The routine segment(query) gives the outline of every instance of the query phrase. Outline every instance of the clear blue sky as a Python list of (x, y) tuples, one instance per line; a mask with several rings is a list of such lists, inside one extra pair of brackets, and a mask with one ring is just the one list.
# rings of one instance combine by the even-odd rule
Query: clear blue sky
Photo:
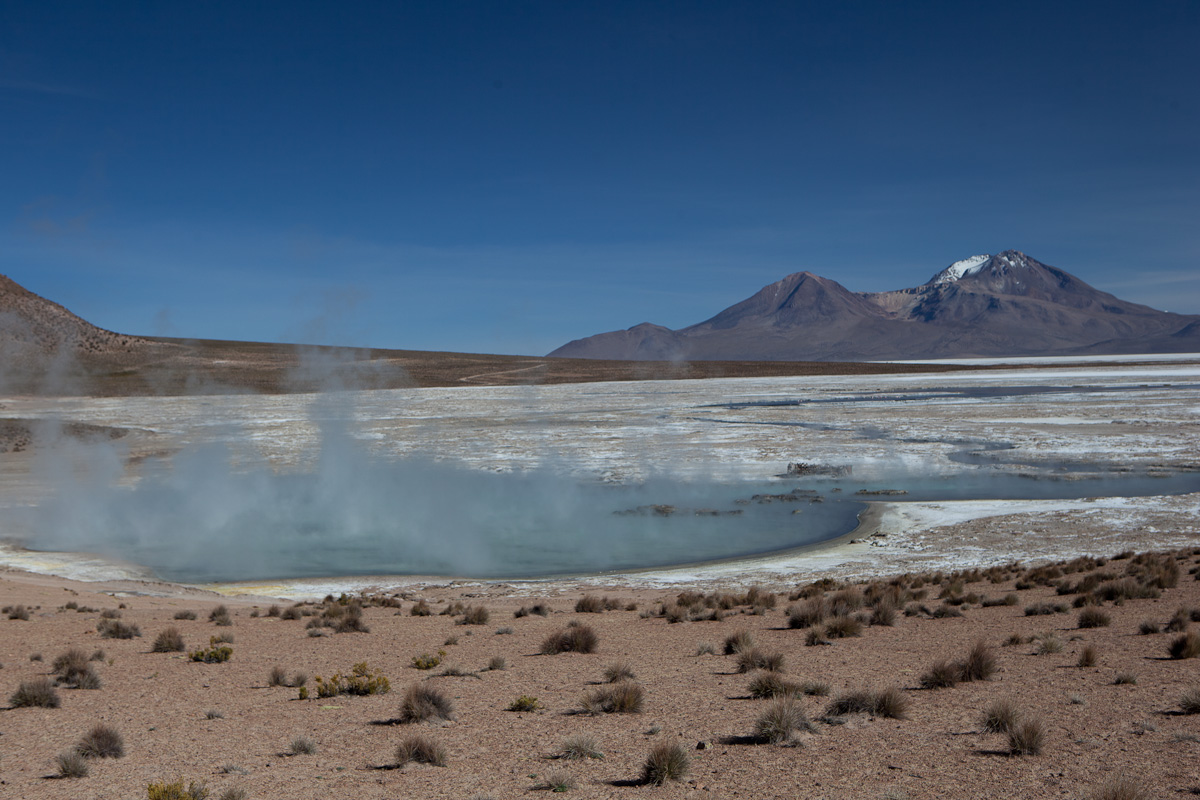
[(698, 322), (791, 272), (807, 269), (864, 292), (917, 285), (957, 258), (1015, 247), (1124, 298), (1179, 312), (1200, 313), (1200, 10), (1198, 2), (564, 2), (74, 2), (0, 0), (0, 271), (102, 326), (128, 333), (539, 354), (577, 337), (651, 321), (675, 328)]

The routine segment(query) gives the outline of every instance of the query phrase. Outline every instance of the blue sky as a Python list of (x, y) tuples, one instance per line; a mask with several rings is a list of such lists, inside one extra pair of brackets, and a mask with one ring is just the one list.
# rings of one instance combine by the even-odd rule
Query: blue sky
[(650, 321), (676, 328), (700, 321), (791, 272), (808, 269), (863, 292), (917, 285), (957, 258), (1015, 247), (1124, 298), (1179, 312), (1200, 313), (1200, 8), (1196, 2), (815, 3), (609, 2), (11, 2), (0, 0), (0, 272), (104, 327), (130, 333), (488, 352), (542, 354), (573, 338)]

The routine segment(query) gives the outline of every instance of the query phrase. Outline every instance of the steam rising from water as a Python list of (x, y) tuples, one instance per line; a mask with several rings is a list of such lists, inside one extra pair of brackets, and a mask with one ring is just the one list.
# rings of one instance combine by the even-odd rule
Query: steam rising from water
[[(410, 574), (509, 577), (575, 573), (667, 565), (785, 549), (825, 535), (830, 525), (850, 528), (857, 509), (813, 507), (812, 515), (823, 520), (810, 528), (788, 509), (741, 508), (734, 501), (759, 489), (753, 487), (654, 479), (632, 488), (583, 481), (547, 470), (501, 474), (458, 467), (423, 457), (397, 461), (373, 455), (339, 423), (324, 423), (320, 451), (309, 471), (282, 471), (221, 444), (190, 448), (165, 461), (145, 462), (138, 481), (124, 479), (123, 453), (111, 446), (59, 448), (43, 462), (43, 476), (57, 488), (52, 497), (30, 511), (28, 546), (35, 549), (91, 552), (143, 564), (165, 579), (195, 582), (374, 574)], [(671, 504), (679, 510), (673, 515), (613, 513), (651, 504)], [(726, 516), (695, 514), (700, 509), (737, 512)]]

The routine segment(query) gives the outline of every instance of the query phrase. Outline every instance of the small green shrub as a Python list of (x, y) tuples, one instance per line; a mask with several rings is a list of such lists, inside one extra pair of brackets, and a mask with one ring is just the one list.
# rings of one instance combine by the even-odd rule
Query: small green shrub
[(427, 653), (412, 657), (412, 663), (415, 668), (421, 670), (428, 670), (440, 665), (446, 654), (445, 650), (439, 650), (436, 655), (431, 655)]
[(147, 786), (147, 800), (206, 800), (209, 796), (209, 791), (204, 783), (191, 782), (185, 787), (183, 779), (170, 783), (163, 781), (152, 783)]
[(390, 689), (389, 679), (376, 670), (371, 668), (367, 662), (360, 662), (353, 665), (348, 675), (337, 673), (327, 680), (320, 676), (315, 677), (317, 696), (323, 698), (345, 695), (363, 696), (387, 693)]
[(201, 649), (194, 651), (189, 654), (190, 659), (194, 662), (207, 663), (223, 663), (227, 661), (231, 658), (233, 652), (232, 648), (227, 645), (220, 643), (216, 637), (210, 637), (210, 646), (206, 649)]
[(508, 706), (506, 710), (514, 712), (532, 712), (543, 708), (536, 697), (525, 695), (521, 695)]

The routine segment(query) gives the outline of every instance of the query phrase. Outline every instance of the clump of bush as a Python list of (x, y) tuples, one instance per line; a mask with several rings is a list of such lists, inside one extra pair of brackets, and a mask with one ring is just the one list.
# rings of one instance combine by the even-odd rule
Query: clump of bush
[(170, 783), (163, 781), (152, 783), (147, 786), (147, 800), (206, 800), (210, 794), (204, 783), (190, 782), (185, 786), (182, 778)]
[(833, 638), (842, 638), (860, 636), (862, 629), (862, 623), (855, 617), (847, 615), (841, 615), (831, 618), (825, 625), (824, 629), (826, 637)]
[(486, 625), (490, 618), (490, 614), (486, 607), (482, 605), (469, 606), (464, 609), (462, 618), (459, 620), (459, 624), (466, 625)]
[(83, 758), (120, 758), (124, 756), (124, 745), (122, 735), (112, 727), (102, 724), (97, 724), (80, 741), (74, 749)]
[(446, 655), (446, 651), (439, 649), (435, 655), (431, 655), (426, 652), (412, 658), (412, 663), (415, 668), (421, 670), (429, 670), (441, 664), (442, 660)]
[(1098, 657), (1098, 652), (1095, 646), (1091, 645), (1086, 645), (1081, 651), (1076, 665), (1081, 668), (1088, 668), (1093, 666), (1097, 663)]
[(984, 711), (981, 724), (985, 731), (995, 733), (1006, 733), (1015, 726), (1020, 716), (1019, 711), (1015, 703), (1008, 699), (999, 699), (991, 703)]
[(141, 636), (140, 628), (135, 624), (125, 623), (117, 619), (107, 618), (102, 618), (97, 624), (97, 630), (102, 638), (124, 639), (126, 640)]
[(192, 610), (182, 610), (174, 613), (174, 620), (195, 620), (197, 616), (196, 612)]
[(70, 648), (69, 650), (55, 658), (52, 664), (58, 683), (70, 688), (95, 690), (101, 688), (101, 680), (90, 663), (90, 658), (79, 648)]
[(229, 610), (224, 604), (220, 604), (211, 610), (209, 616), (209, 621), (219, 626), (232, 626), (232, 619)]
[(172, 626), (165, 629), (157, 636), (152, 646), (152, 652), (181, 652), (185, 650), (185, 644), (182, 636), (178, 629)]
[(550, 612), (549, 606), (544, 603), (539, 602), (531, 606), (522, 606), (514, 612), (514, 618), (521, 618), (532, 614), (544, 617), (548, 616)]
[(9, 698), (10, 705), (15, 708), (28, 707), (57, 708), (60, 704), (60, 699), (51, 682), (45, 678), (39, 678), (26, 681), (22, 681), (15, 692)]
[(757, 669), (772, 672), (781, 672), (784, 668), (784, 655), (779, 652), (767, 652), (757, 648), (753, 647), (739, 653), (737, 659), (737, 671), (743, 674)]
[(678, 743), (664, 742), (654, 746), (651, 750), (643, 767), (642, 778), (644, 784), (659, 785), (665, 784), (668, 780), (679, 781), (686, 776), (690, 768), (690, 760), (684, 748)]
[(640, 713), (644, 700), (644, 691), (640, 685), (631, 681), (626, 681), (600, 687), (585, 695), (582, 701), (583, 709), (590, 714), (606, 713)]
[(1200, 635), (1193, 631), (1188, 631), (1174, 639), (1170, 644), (1168, 648), (1169, 655), (1173, 659), (1188, 659), (1200, 656)]
[(387, 693), (390, 689), (389, 679), (378, 671), (371, 668), (367, 662), (360, 662), (353, 665), (349, 675), (343, 675), (339, 672), (328, 679), (316, 675), (315, 679), (318, 697), (331, 697), (345, 694), (359, 696)]
[(514, 712), (532, 712), (540, 709), (543, 707), (535, 696), (521, 695), (510, 704), (506, 710)]
[(1118, 776), (1109, 780), (1088, 795), (1088, 800), (1152, 800), (1151, 796), (1138, 782), (1133, 779), (1122, 776)]
[(1200, 687), (1193, 687), (1185, 692), (1181, 698), (1180, 705), (1182, 714), (1196, 714), (1200, 713)]
[(439, 719), (450, 720), (453, 715), (453, 703), (447, 696), (437, 689), (423, 684), (414, 684), (406, 692), (401, 704), (399, 721), (403, 723), (416, 723), (431, 719)]
[(28, 609), (23, 605), (18, 604), (10, 607), (5, 607), (4, 612), (8, 614), (8, 619), (15, 620), (28, 621), (31, 615)]
[(831, 704), (827, 711), (828, 716), (841, 716), (854, 713), (865, 713), (881, 717), (900, 719), (905, 718), (908, 707), (908, 699), (897, 688), (889, 688), (877, 691), (863, 690), (852, 691), (839, 696)]
[(803, 706), (792, 697), (783, 697), (775, 700), (760, 714), (755, 723), (754, 738), (759, 741), (772, 744), (780, 744), (790, 741), (794, 733), (799, 730), (805, 730), (811, 732), (815, 729), (804, 710)]
[(730, 635), (724, 640), (723, 651), (725, 655), (734, 655), (754, 647), (754, 640), (753, 636), (749, 631), (741, 630)]
[(564, 629), (549, 636), (543, 640), (540, 650), (542, 654), (556, 654), (566, 652), (594, 653), (598, 645), (598, 636), (590, 626), (581, 624), (572, 624)]
[(1111, 616), (1099, 608), (1094, 606), (1088, 606), (1081, 611), (1078, 617), (1078, 628), (1088, 628), (1105, 627), (1111, 624)]
[(940, 660), (936, 662), (918, 679), (922, 687), (928, 689), (954, 687), (957, 683), (990, 679), (997, 669), (993, 650), (983, 641), (978, 641), (963, 660), (955, 662)]
[(594, 737), (587, 735), (575, 735), (565, 739), (559, 757), (570, 760), (597, 759), (603, 759), (603, 754)]
[(577, 781), (570, 773), (564, 770), (553, 770), (547, 774), (537, 788), (544, 789), (552, 792), (559, 793), (565, 792), (577, 788)]
[(1010, 752), (1015, 755), (1039, 755), (1044, 747), (1045, 735), (1044, 727), (1040, 720), (1034, 719), (1026, 719), (1018, 722), (1008, 730), (1008, 740)]
[(447, 762), (447, 751), (431, 737), (420, 735), (415, 735), (406, 738), (397, 745), (396, 758), (398, 766), (403, 766), (411, 762), (425, 763), (433, 766), (444, 767)]
[(221, 643), (218, 637), (210, 637), (210, 646), (206, 649), (199, 649), (194, 651), (189, 654), (190, 659), (194, 662), (207, 663), (223, 663), (227, 661), (231, 658), (233, 651), (232, 647)]
[(634, 680), (636, 676), (630, 663), (626, 661), (621, 661), (606, 666), (603, 673), (603, 680), (607, 683), (614, 683), (625, 681)]
[(293, 739), (289, 746), (289, 755), (309, 755), (314, 754), (317, 750), (317, 746), (314, 740), (308, 737), (300, 736)]
[(59, 777), (66, 778), (83, 778), (88, 776), (90, 769), (86, 760), (77, 750), (68, 750), (58, 755), (56, 759)]

